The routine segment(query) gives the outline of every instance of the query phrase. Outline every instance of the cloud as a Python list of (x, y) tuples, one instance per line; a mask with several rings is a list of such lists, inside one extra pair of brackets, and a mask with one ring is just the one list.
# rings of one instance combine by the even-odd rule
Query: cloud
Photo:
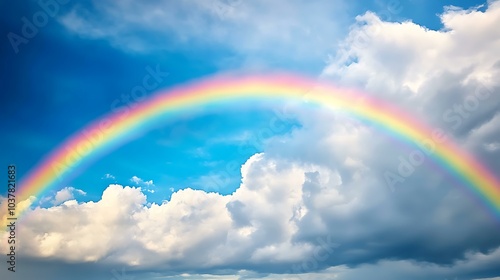
[(153, 180), (145, 181), (142, 179), (136, 176), (134, 176), (129, 180), (132, 182), (136, 184), (136, 185), (148, 187), (153, 187), (155, 186)]
[[(249, 67), (261, 67), (262, 63), (270, 63), (262, 55), (285, 58), (281, 50), (287, 49), (286, 59), (323, 59), (335, 41), (340, 38), (340, 26), (349, 21), (345, 11), (345, 1), (291, 1), (279, 0), (270, 2), (262, 0), (250, 1), (224, 1), (220, 0), (200, 1), (189, 0), (178, 2), (159, 0), (143, 3), (128, 0), (117, 2), (92, 1), (92, 7), (76, 6), (59, 20), (68, 30), (88, 38), (105, 39), (118, 48), (136, 52), (147, 52), (152, 50), (202, 46), (204, 49), (213, 47), (218, 49), (222, 48), (246, 57)], [(231, 63), (231, 59), (227, 59), (220, 64)]]
[(474, 127), (492, 118), (500, 101), (500, 96), (491, 93), (498, 91), (498, 82), (495, 78), (499, 72), (500, 62), (497, 58), (496, 51), (500, 45), (500, 35), (496, 27), (500, 22), (500, 2), (495, 1), (490, 3), (486, 11), (482, 12), (474, 9), (466, 10), (455, 8), (448, 8), (441, 18), (444, 28), (438, 31), (430, 30), (411, 22), (384, 22), (374, 14), (369, 12), (357, 18), (357, 22), (339, 49), (337, 55), (323, 72), (323, 76), (343, 85), (366, 89), (369, 92), (391, 100), (409, 111), (419, 115), (430, 123), (439, 125), (451, 131), (457, 136), (462, 137)]
[(106, 173), (102, 179), (109, 179), (114, 180), (117, 178), (113, 175), (108, 173)]
[(73, 188), (74, 187), (67, 187), (57, 192), (56, 193), (52, 202), (53, 205), (58, 205), (64, 202), (74, 199), (76, 194), (84, 196), (86, 195), (86, 192), (82, 190)]
[[(146, 197), (139, 188), (109, 185), (98, 202), (79, 202), (71, 200), (47, 209), (35, 208), (27, 213), (19, 238), (24, 244), (18, 253), (26, 258), (45, 258), (55, 262), (68, 262), (75, 263), (98, 262), (110, 270), (126, 266), (128, 271), (153, 269), (167, 274), (180, 274), (190, 270), (195, 278), (198, 273), (236, 273), (253, 280), (251, 270), (262, 274), (254, 278), (279, 278), (292, 272), (299, 273), (304, 277), (314, 276), (318, 279), (330, 279), (334, 275), (343, 276), (347, 279), (359, 279), (360, 275), (379, 273), (406, 276), (410, 279), (430, 279), (423, 276), (452, 275), (458, 271), (472, 274), (484, 268), (494, 271), (500, 241), (489, 220), (480, 217), (481, 210), (471, 208), (466, 198), (454, 192), (446, 194), (447, 199), (437, 202), (438, 207), (424, 200), (415, 205), (415, 195), (390, 196), (374, 184), (371, 171), (363, 170), (361, 176), (342, 177), (338, 170), (307, 161), (292, 161), (260, 153), (253, 156), (242, 166), (242, 184), (231, 196), (189, 189), (180, 190), (172, 194), (171, 200), (160, 204), (147, 204)], [(481, 240), (491, 240), (484, 254), (479, 252)], [(435, 273), (423, 273), (422, 267), (435, 267)], [(425, 207), (434, 208), (420, 216)], [(434, 259), (435, 254), (441, 254), (440, 259)], [(415, 228), (415, 220), (421, 221)], [(478, 233), (477, 228), (485, 229)]]
[(494, 159), (498, 157), (497, 140), (500, 136), (499, 123), (500, 83), (496, 77), (500, 74), (500, 60), (496, 52), (500, 47), (500, 34), (497, 27), (500, 23), (500, 1), (490, 1), (484, 12), (473, 8), (466, 10), (449, 6), (441, 16), (443, 26), (442, 30), (431, 30), (409, 21), (403, 22), (385, 22), (370, 12), (357, 17), (357, 22), (341, 45), (335, 57), (323, 71), (322, 78), (330, 80), (340, 85), (362, 89), (369, 93), (388, 100), (432, 126), (443, 130), (470, 152), (481, 157), (481, 160), (493, 170), (500, 168), (500, 162)]
[(146, 181), (136, 176), (133, 176), (130, 180), (130, 182), (134, 183), (135, 185), (140, 187), (145, 191), (150, 193), (153, 194), (157, 191), (154, 189), (155, 185), (153, 181), (154, 180), (150, 180)]

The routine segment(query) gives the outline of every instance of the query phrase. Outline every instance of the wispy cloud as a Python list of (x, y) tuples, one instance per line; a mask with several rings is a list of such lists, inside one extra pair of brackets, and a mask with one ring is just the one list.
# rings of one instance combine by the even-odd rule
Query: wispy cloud
[(250, 1), (224, 1), (220, 0), (202, 1), (187, 0), (178, 2), (162, 0), (145, 3), (127, 0), (118, 2), (104, 1), (93, 1), (92, 10), (79, 5), (61, 19), (62, 24), (70, 31), (91, 38), (105, 39), (118, 48), (135, 51), (145, 52), (157, 49), (169, 49), (190, 46), (212, 46), (223, 47), (236, 53), (257, 58), (263, 55), (270, 55), (284, 58), (282, 50), (287, 49), (286, 57), (296, 59), (311, 58), (323, 59), (341, 34), (339, 27), (348, 22), (348, 16), (345, 12), (346, 2), (341, 0), (327, 1), (291, 1), (279, 0), (270, 2), (262, 0)]
[(108, 173), (106, 174), (101, 178), (103, 179), (107, 179), (116, 180), (116, 177), (113, 175)]
[(146, 181), (136, 176), (134, 176), (129, 180), (139, 186), (142, 186), (151, 187), (155, 186), (153, 180), (150, 180)]

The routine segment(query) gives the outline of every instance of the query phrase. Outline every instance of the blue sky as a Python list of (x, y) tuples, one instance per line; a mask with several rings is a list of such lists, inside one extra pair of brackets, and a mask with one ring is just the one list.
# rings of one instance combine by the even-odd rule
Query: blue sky
[[(117, 148), (75, 173), (71, 180), (43, 194), (26, 220), (25, 247), (20, 253), (25, 259), (14, 279), (32, 279), (34, 269), (40, 269), (39, 279), (66, 279), (72, 270), (94, 271), (82, 274), (82, 279), (112, 279), (124, 267), (136, 279), (196, 278), (219, 279), (290, 279), (292, 273), (305, 277), (355, 279), (376, 273), (388, 279), (483, 279), (499, 276), (500, 238), (498, 224), (430, 167), (419, 168), (396, 192), (383, 185), (383, 173), (397, 168), (398, 158), (408, 151), (394, 147), (384, 138), (340, 115), (304, 108), (293, 108), (294, 116), (280, 133), (266, 136), (256, 147), (245, 145), (275, 116), (272, 109), (228, 110), (183, 115)], [(496, 29), (500, 7), (498, 1), (430, 1), (426, 0), (332, 1), (193, 1), (48, 1), (0, 2), (2, 34), (0, 80), (3, 136), (0, 140), (0, 165), (16, 164), (20, 178), (72, 134), (111, 111), (113, 102), (139, 84), (152, 67), (168, 73), (148, 95), (176, 85), (223, 72), (253, 73), (287, 71), (324, 79), (384, 98), (433, 125), (443, 128), (465, 149), (498, 174), (500, 103), (497, 78), (500, 62), (497, 52), (500, 36)], [(496, 94), (468, 115), (459, 128), (452, 127), (441, 115), (455, 104), (462, 104), (481, 83)], [(70, 249), (71, 239), (85, 245), (87, 239), (73, 235), (101, 230), (86, 220), (102, 216), (117, 231), (100, 233), (111, 236), (135, 233), (127, 238)], [(24, 22), (45, 11), (40, 3), (49, 3), (47, 22), (22, 43), (12, 42), (13, 34), (26, 37)], [(323, 248), (329, 255), (315, 267), (289, 272), (292, 264), (303, 264), (316, 248)], [(317, 247), (318, 238), (331, 238), (339, 249)], [(73, 229), (60, 225), (57, 216), (76, 222)], [(188, 241), (167, 238), (174, 231)], [(151, 235), (134, 232), (150, 226)], [(178, 213), (182, 218), (161, 218)], [(2, 268), (0, 275), (14, 277)], [(119, 213), (135, 218), (117, 218)], [(85, 212), (95, 206), (93, 215)], [(49, 228), (39, 227), (44, 220)], [(287, 219), (295, 224), (281, 224)], [(105, 216), (116, 211), (116, 217)]]

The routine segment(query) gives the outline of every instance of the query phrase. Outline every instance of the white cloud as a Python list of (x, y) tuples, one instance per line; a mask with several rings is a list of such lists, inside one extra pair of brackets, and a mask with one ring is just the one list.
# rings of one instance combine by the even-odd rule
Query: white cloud
[(150, 180), (146, 181), (136, 176), (134, 176), (129, 180), (139, 186), (152, 187), (154, 187), (155, 186), (153, 180)]
[(83, 190), (72, 188), (74, 187), (66, 187), (56, 193), (53, 200), (52, 201), (53, 205), (58, 205), (69, 200), (71, 200), (75, 198), (75, 194), (76, 194), (84, 196), (87, 194)]
[(136, 187), (137, 186), (139, 187), (144, 191), (152, 194), (156, 193), (155, 186), (153, 180), (149, 180), (147, 181), (140, 178), (136, 176), (133, 176), (130, 180), (130, 182), (134, 183)]
[[(444, 26), (443, 30), (436, 31), (430, 30), (411, 22), (395, 23), (384, 22), (371, 12), (357, 18), (357, 22), (335, 57), (324, 71), (323, 76), (343, 85), (352, 86), (365, 89), (369, 92), (389, 99), (411, 112), (418, 114), (431, 123), (437, 124), (458, 134), (471, 129), (478, 121), (490, 118), (500, 102), (499, 94), (490, 94), (486, 101), (476, 98), (477, 106), (473, 104), (475, 95), (495, 91), (499, 84), (496, 78), (500, 72), (500, 62), (496, 53), (500, 46), (500, 34), (497, 27), (500, 23), (500, 2), (496, 1), (491, 3), (486, 12), (472, 10), (448, 9), (441, 17)], [(465, 107), (468, 103), (470, 108), (476, 106), (468, 116), (458, 118), (455, 105)], [(444, 116), (449, 109), (453, 110), (447, 118), (452, 120), (445, 121)]]
[[(223, 48), (244, 56), (244, 64), (251, 68), (259, 68), (271, 64), (266, 55), (289, 60), (313, 59), (322, 60), (340, 37), (340, 26), (348, 22), (348, 16), (345, 12), (346, 2), (338, 0), (332, 1), (294, 1), (278, 0), (270, 2), (265, 0), (245, 1), (226, 1), (220, 0), (202, 1), (186, 0), (179, 2), (161, 0), (144, 3), (127, 0), (118, 2), (93, 1), (93, 10), (88, 10), (79, 5), (61, 19), (62, 24), (70, 31), (90, 38), (107, 39), (115, 46), (122, 49), (143, 52), (159, 49), (169, 49), (189, 46), (191, 48), (197, 46)], [(221, 65), (233, 63), (233, 58), (227, 58)], [(287, 49), (286, 58), (281, 50)]]
[(442, 129), (458, 142), (467, 150), (479, 155), (486, 153), (482, 160), (493, 170), (500, 168), (500, 162), (494, 158), (498, 156), (496, 145), (500, 136), (499, 124), (500, 106), (500, 82), (497, 78), (500, 74), (500, 59), (497, 54), (500, 47), (500, 33), (497, 27), (500, 23), (500, 1), (490, 1), (488, 7), (483, 11), (472, 9), (447, 8), (441, 18), (444, 26), (442, 30), (430, 30), (411, 22), (384, 22), (372, 13), (367, 13), (357, 18), (357, 22), (339, 49), (337, 54), (323, 71), (322, 78), (331, 80), (340, 85), (362, 89), (369, 93), (388, 100), (434, 127)]

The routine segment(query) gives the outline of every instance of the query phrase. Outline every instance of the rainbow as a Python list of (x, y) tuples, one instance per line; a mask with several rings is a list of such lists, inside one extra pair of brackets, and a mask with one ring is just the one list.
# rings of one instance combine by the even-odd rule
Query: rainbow
[[(146, 129), (159, 122), (180, 112), (187, 112), (212, 106), (227, 105), (232, 103), (247, 104), (246, 101), (258, 102), (279, 101), (307, 101), (313, 104), (345, 112), (360, 120), (368, 122), (385, 131), (400, 141), (412, 143), (432, 138), (433, 130), (395, 107), (374, 97), (350, 90), (337, 88), (329, 84), (299, 76), (287, 74), (275, 74), (264, 76), (255, 75), (247, 76), (219, 76), (190, 83), (164, 91), (129, 107), (124, 107), (92, 123), (68, 139), (45, 158), (20, 181), (17, 197), (18, 201), (39, 196), (44, 191), (61, 184), (60, 178), (74, 172), (75, 167), (94, 157), (98, 157), (112, 150), (124, 142), (133, 134)], [(489, 209), (496, 217), (500, 218), (500, 183), (488, 169), (450, 140), (435, 144), (431, 157), (434, 162), (463, 186), (477, 199)]]

